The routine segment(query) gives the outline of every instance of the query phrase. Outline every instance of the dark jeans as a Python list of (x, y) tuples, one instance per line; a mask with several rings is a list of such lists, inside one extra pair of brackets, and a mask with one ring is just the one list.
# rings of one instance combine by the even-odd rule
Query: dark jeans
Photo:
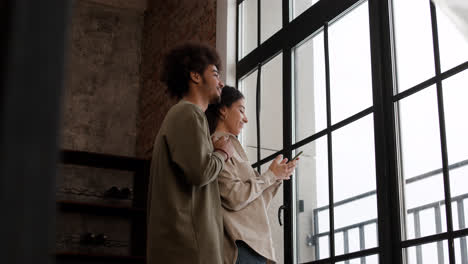
[(236, 262), (236, 264), (266, 264), (266, 258), (260, 255), (254, 250), (244, 242), (237, 240), (236, 243), (238, 250), (238, 256)]

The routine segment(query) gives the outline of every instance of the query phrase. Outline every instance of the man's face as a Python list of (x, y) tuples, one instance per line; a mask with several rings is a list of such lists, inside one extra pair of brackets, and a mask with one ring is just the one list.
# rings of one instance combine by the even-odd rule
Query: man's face
[(215, 103), (219, 102), (221, 94), (222, 88), (225, 86), (219, 78), (219, 73), (217, 67), (214, 65), (209, 65), (205, 70), (203, 73), (202, 77), (201, 88), (202, 92), (209, 98), (209, 103)]

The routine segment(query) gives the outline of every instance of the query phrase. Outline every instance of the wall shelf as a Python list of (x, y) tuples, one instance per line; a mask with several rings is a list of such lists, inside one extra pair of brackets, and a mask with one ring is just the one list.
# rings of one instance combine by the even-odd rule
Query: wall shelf
[[(119, 156), (115, 155), (72, 150), (65, 149), (61, 151), (61, 164), (84, 166), (94, 168), (101, 168), (134, 172), (133, 177), (133, 198), (129, 205), (111, 204), (114, 200), (103, 201), (102, 203), (94, 202), (87, 202), (68, 200), (60, 200), (56, 201), (57, 209), (63, 212), (75, 212), (120, 217), (127, 217), (131, 219), (131, 238), (129, 248), (131, 256), (112, 255), (104, 254), (90, 254), (82, 252), (59, 252), (55, 254), (58, 261), (65, 261), (65, 263), (76, 261), (97, 261), (100, 263), (144, 263), (144, 257), (146, 250), (146, 205), (147, 189), (149, 174), (150, 161), (133, 157)], [(121, 200), (115, 200), (117, 203)]]
[(106, 215), (118, 215), (123, 216), (142, 215), (146, 214), (146, 210), (142, 208), (138, 208), (127, 206), (114, 205), (106, 204), (93, 203), (81, 202), (65, 200), (57, 201), (57, 209), (64, 211), (71, 211), (84, 212), (93, 214)]
[(74, 252), (57, 252), (55, 255), (57, 260), (69, 260), (74, 259), (72, 260), (91, 261), (97, 261), (111, 263), (116, 263), (114, 262), (123, 263), (145, 263), (145, 256), (129, 256), (113, 255), (97, 254), (93, 254)]

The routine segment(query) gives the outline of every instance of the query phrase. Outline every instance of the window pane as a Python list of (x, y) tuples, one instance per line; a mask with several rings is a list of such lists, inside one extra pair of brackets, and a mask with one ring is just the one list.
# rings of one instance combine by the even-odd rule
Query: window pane
[(330, 77), (330, 86), (332, 123), (338, 122), (371, 106), (372, 104), (372, 88), (371, 71), (370, 48), (368, 6), (367, 1), (337, 21), (330, 26), (329, 31)]
[(258, 71), (255, 71), (250, 74), (242, 79), (239, 83), (239, 88), (245, 97), (245, 104), (246, 108), (245, 111), (248, 121), (244, 126), (241, 136), (241, 141), (250, 162), (253, 163), (257, 162), (257, 135), (256, 112), (256, 91), (257, 83)]
[(293, 3), (293, 19), (300, 15), (301, 14), (306, 10), (319, 1), (320, 0), (294, 0)]
[(406, 261), (407, 264), (434, 263), (449, 263), (447, 241), (446, 240), (420, 245), (403, 249), (403, 257)]
[[(268, 150), (274, 152), (281, 150), (283, 146), (283, 124), (282, 115), (283, 111), (282, 106), (282, 89), (283, 85), (282, 78), (282, 54), (280, 54), (264, 65), (261, 70), (261, 105), (260, 109), (261, 147), (264, 150)], [(262, 152), (261, 159), (268, 157), (267, 153)]]
[(463, 264), (468, 263), (468, 254), (467, 237), (462, 237), (454, 240), (455, 252), (455, 263), (458, 264)]
[(373, 255), (371, 256), (364, 257), (338, 262), (335, 263), (338, 264), (363, 264), (361, 263), (370, 264), (378, 264), (379, 262), (378, 255)]
[(431, 22), (430, 7), (430, 1), (426, 0), (393, 0), (394, 23), (398, 84), (398, 91), (401, 92), (418, 84), (434, 76), (435, 71), (434, 64), (434, 57)]
[(442, 72), (443, 72), (460, 64), (468, 61), (468, 40), (463, 37), (462, 33), (458, 29), (446, 15), (443, 10), (437, 9), (437, 20), (440, 52), (441, 62), (441, 68)]
[(442, 82), (443, 88), (444, 107), (447, 138), (448, 155), (449, 165), (458, 162), (463, 161), (468, 159), (468, 122), (466, 122), (466, 115), (468, 112), (468, 69), (458, 74), (447, 79)]
[(434, 85), (402, 100), (398, 103), (399, 109), (401, 157), (403, 178), (405, 182), (404, 189), (404, 197), (406, 213), (406, 238), (409, 239), (430, 235), (442, 232), (446, 230), (445, 217), (445, 209), (440, 208), (444, 200), (444, 188), (442, 172), (441, 151), (436, 90)]
[(282, 28), (282, 0), (261, 0), (261, 31), (260, 29), (261, 37), (261, 41), (262, 43), (270, 37), (275, 33)]
[(325, 235), (327, 236), (321, 236), (319, 237), (317, 246), (319, 249), (318, 255), (317, 259), (324, 258), (326, 257), (324, 256), (329, 256), (329, 235)]
[(375, 167), (373, 113), (333, 132), (333, 160), (334, 186), (334, 199), (335, 203), (341, 200), (347, 199), (367, 192), (375, 190)]
[(258, 7), (257, 0), (245, 0), (240, 4), (239, 9), (239, 59), (241, 59), (248, 54), (257, 47), (258, 41), (258, 29), (257, 25), (258, 19)]
[(297, 239), (298, 257), (299, 263), (309, 262), (315, 260), (328, 257), (329, 247), (328, 241), (329, 239), (329, 212), (328, 207), (329, 203), (328, 180), (328, 163), (327, 138), (323, 137), (310, 143), (301, 148), (296, 150), (296, 153), (303, 150), (295, 175), (297, 194)]
[[(453, 228), (454, 230), (458, 230), (467, 228), (468, 206), (468, 196), (465, 192), (465, 194), (453, 197), (452, 200), (452, 208)], [(451, 173), (451, 181), (453, 176), (454, 178), (454, 173)], [(456, 173), (455, 177), (460, 177), (460, 175)], [(466, 170), (464, 175), (466, 179)], [(457, 173), (457, 170), (453, 171)]]
[(444, 200), (443, 179), (441, 174), (436, 174), (436, 175), (423, 179), (415, 181), (405, 185), (405, 198), (407, 234), (407, 239), (412, 239), (444, 232), (446, 231), (445, 216), (445, 207), (443, 206)]
[(323, 33), (319, 33), (298, 47), (294, 50), (295, 96), (294, 94), (295, 104), (295, 143), (326, 128), (326, 95), (325, 72), (324, 44)]
[(344, 233), (342, 232), (335, 232), (335, 255), (340, 255), (344, 254), (345, 250), (345, 245)]
[[(468, 111), (468, 106), (466, 103), (468, 99), (468, 91), (467, 87), (468, 79), (468, 71), (466, 70), (442, 82), (443, 87), (444, 107), (449, 165), (454, 166), (450, 171), (450, 181), (452, 200), (452, 206), (454, 225), (455, 230), (466, 228), (466, 212), (464, 212), (465, 204), (468, 204), (468, 147), (468, 140), (466, 136), (468, 133), (468, 123), (464, 121), (464, 116)], [(458, 218), (454, 215), (458, 212)]]
[(441, 158), (441, 151), (436, 90), (434, 85), (424, 90), (399, 101), (399, 106), (400, 134), (402, 153), (403, 173), (406, 179), (423, 174), (442, 167)]
[(367, 248), (373, 248), (378, 246), (378, 242), (377, 228), (377, 224), (369, 224), (364, 227), (364, 233), (365, 241), (364, 241), (366, 249)]
[[(377, 205), (375, 192), (376, 188), (375, 161), (374, 140), (373, 115), (371, 114), (357, 121), (337, 130), (332, 133), (333, 155), (334, 200), (335, 206), (335, 231), (336, 235), (343, 235), (345, 244), (341, 245), (336, 241), (337, 255), (341, 246), (345, 251), (341, 253), (349, 253), (344, 246), (347, 242), (349, 250), (356, 249), (361, 249), (361, 242), (368, 236), (376, 236), (376, 234), (366, 234), (358, 239), (355, 237), (350, 237), (350, 230), (356, 227), (365, 229), (367, 225), (376, 224), (377, 216)], [(364, 248), (369, 248), (369, 244), (364, 243)], [(345, 233), (348, 232), (348, 241)], [(349, 243), (358, 243), (356, 246)], [(376, 230), (369, 229), (374, 233)]]

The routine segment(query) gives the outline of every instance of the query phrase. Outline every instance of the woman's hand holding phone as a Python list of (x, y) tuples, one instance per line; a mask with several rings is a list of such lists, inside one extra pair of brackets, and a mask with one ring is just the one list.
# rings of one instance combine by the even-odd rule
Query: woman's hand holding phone
[(287, 158), (283, 158), (283, 155), (279, 154), (271, 164), (269, 168), (275, 175), (277, 178), (277, 180), (289, 180), (296, 166), (298, 159), (298, 155), (290, 162), (289, 163)]

